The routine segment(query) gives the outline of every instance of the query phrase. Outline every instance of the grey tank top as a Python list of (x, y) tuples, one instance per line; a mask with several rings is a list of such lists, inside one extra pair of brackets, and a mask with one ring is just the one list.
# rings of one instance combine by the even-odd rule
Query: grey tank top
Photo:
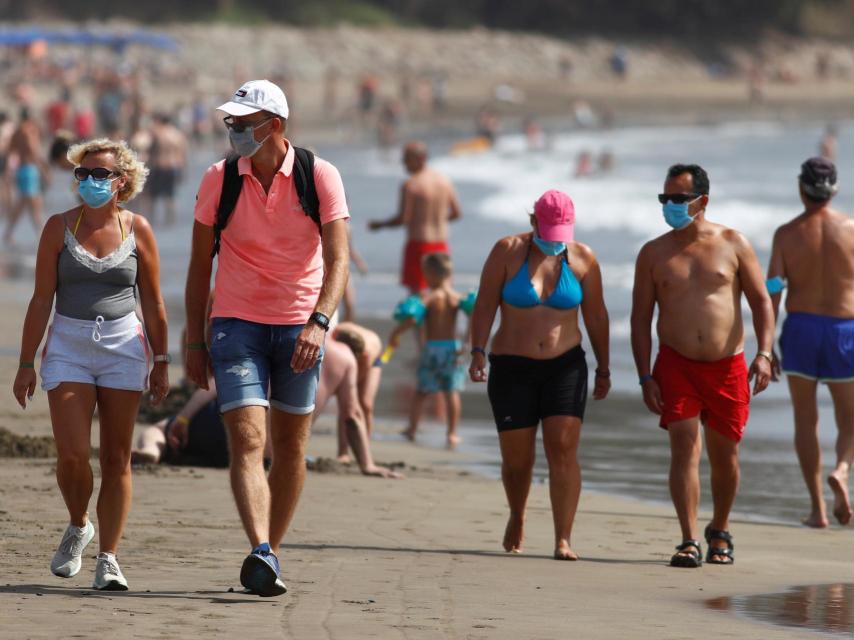
[(94, 320), (100, 315), (106, 320), (115, 320), (134, 312), (136, 307), (135, 285), (137, 280), (138, 260), (135, 238), (131, 225), (129, 232), (117, 249), (103, 258), (96, 258), (81, 245), (67, 225), (65, 231), (65, 243), (58, 260), (56, 299), (56, 312), (67, 317), (85, 320)]

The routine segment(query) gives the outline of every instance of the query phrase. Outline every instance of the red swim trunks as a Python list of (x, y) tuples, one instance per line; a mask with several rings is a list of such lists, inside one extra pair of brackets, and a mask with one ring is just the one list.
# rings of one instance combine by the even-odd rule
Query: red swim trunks
[(422, 258), (431, 253), (441, 253), (450, 254), (449, 248), (446, 242), (436, 242), (408, 241), (405, 247), (401, 277), (401, 284), (414, 291), (421, 291), (427, 288), (427, 284), (422, 273)]
[(747, 366), (743, 353), (719, 360), (710, 362), (688, 359), (666, 345), (661, 345), (652, 374), (661, 390), (664, 409), (659, 425), (666, 429), (669, 424), (699, 416), (705, 425), (736, 442), (740, 441), (749, 416), (750, 393)]

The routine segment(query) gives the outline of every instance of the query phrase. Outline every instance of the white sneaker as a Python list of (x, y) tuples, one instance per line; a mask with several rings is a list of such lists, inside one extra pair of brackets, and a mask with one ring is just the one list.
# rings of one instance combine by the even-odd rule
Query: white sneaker
[(87, 520), (86, 524), (82, 529), (75, 526), (69, 525), (55, 554), (51, 563), (51, 570), (54, 575), (66, 578), (72, 577), (80, 571), (82, 563), (81, 559), (83, 550), (91, 541), (96, 533), (91, 521)]
[(103, 552), (98, 554), (93, 588), (97, 590), (116, 591), (124, 591), (128, 590), (127, 582), (121, 571), (116, 558), (113, 554)]

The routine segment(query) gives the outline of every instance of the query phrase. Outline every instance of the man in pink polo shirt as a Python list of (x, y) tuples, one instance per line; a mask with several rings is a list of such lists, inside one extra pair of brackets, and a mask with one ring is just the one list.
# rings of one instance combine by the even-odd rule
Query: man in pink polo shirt
[[(253, 549), (241, 566), (241, 584), (263, 597), (286, 593), (276, 553), (294, 512), (305, 478), (304, 456), (313, 410), (325, 335), (348, 280), (348, 213), (342, 181), (336, 167), (317, 157), (314, 163), (314, 182), (318, 197), (321, 229), (302, 209), (294, 180), (295, 149), (284, 136), (289, 112), (285, 95), (279, 87), (265, 80), (247, 82), (219, 109), (228, 115), (224, 120), (233, 149), (241, 156), (237, 165), (242, 187), (236, 204), (221, 234), (208, 348), (206, 338), (206, 318), (215, 234), (214, 226), (225, 174), (225, 160), (212, 165), (204, 175), (197, 196), (191, 258), (186, 290), (188, 359), (188, 375), (198, 385), (207, 389), (207, 370), (210, 362), (216, 381), (220, 409), (228, 429), (231, 455), (231, 484), (241, 519)], [(271, 410), (273, 461), (268, 480), (263, 469), (267, 409)]]

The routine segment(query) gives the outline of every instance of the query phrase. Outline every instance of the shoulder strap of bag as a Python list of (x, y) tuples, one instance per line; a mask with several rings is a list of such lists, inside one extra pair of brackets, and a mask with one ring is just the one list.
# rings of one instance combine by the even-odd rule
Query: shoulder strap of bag
[(238, 166), (239, 156), (235, 154), (227, 157), (225, 163), (222, 190), (218, 205), (214, 230), (214, 245), (211, 257), (215, 257), (219, 252), (222, 232), (226, 226), (239, 198), (242, 186), (242, 177), (239, 173)]
[(295, 156), (293, 170), (297, 194), (305, 215), (309, 216), (316, 224), (320, 233), (322, 229), (319, 208), (319, 198), (316, 190), (314, 178), (314, 154), (307, 149), (294, 146)]

